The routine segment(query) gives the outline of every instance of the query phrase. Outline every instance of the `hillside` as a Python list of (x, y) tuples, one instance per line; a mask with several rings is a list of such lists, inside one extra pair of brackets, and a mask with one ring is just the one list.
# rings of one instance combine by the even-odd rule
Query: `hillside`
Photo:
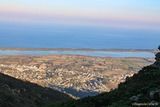
[(13, 78), (9, 76), (5, 75), (1, 73), (0, 74), (0, 107), (40, 107), (47, 104), (52, 102), (53, 103), (60, 101), (64, 102), (72, 99), (68, 96), (57, 91), (55, 91), (51, 89), (42, 87), (35, 84), (20, 80)]
[(125, 79), (127, 80), (123, 83), (119, 84), (118, 88), (106, 93), (101, 94), (94, 97), (88, 97), (80, 100), (68, 102), (69, 103), (63, 103), (51, 105), (48, 107), (127, 107), (136, 106), (134, 107), (140, 106), (147, 107), (154, 106), (158, 107), (160, 102), (160, 53), (157, 53), (156, 56), (156, 62), (153, 64), (149, 66), (145, 67), (132, 77)]

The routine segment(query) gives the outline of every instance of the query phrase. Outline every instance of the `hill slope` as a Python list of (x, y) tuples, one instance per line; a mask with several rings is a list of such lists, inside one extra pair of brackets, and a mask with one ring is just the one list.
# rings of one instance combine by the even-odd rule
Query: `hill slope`
[(145, 106), (160, 106), (159, 103), (160, 105), (160, 53), (157, 53), (156, 56), (156, 61), (154, 64), (147, 67), (145, 67), (132, 77), (126, 79), (126, 82), (119, 84), (118, 88), (108, 93), (104, 93), (94, 97), (90, 97), (79, 100), (66, 103), (61, 103), (56, 105), (52, 105), (49, 107), (126, 107), (142, 105)]
[(68, 96), (57, 91), (55, 91), (51, 89), (42, 87), (35, 84), (34, 84), (27, 82), (22, 81), (0, 73), (0, 107), (39, 107), (44, 105), (48, 103), (61, 101), (63, 101), (61, 102), (70, 100), (72, 99)]

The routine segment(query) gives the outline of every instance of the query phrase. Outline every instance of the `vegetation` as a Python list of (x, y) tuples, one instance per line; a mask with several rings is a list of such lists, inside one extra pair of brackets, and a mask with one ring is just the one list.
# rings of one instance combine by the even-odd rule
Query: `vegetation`
[(0, 73), (0, 107), (128, 107), (142, 105), (148, 105), (145, 107), (149, 107), (150, 105), (155, 106), (160, 106), (160, 94), (160, 78), (159, 80), (160, 74), (160, 53), (156, 53), (156, 62), (152, 65), (145, 67), (132, 77), (130, 78), (128, 77), (124, 83), (120, 83), (118, 87), (118, 88), (106, 93), (103, 93), (94, 97), (89, 97), (78, 100), (74, 100), (68, 96), (57, 91), (53, 90), (49, 88), (45, 88), (31, 83), (19, 80), (6, 75)]
[(138, 71), (143, 67), (150, 64), (154, 62), (154, 60), (152, 59), (140, 58), (110, 58), (94, 57), (70, 55), (66, 55), (36, 56), (29, 56), (26, 55), (22, 56), (0, 56), (0, 69), (1, 73), (6, 74), (10, 76), (15, 77), (19, 79), (32, 82), (44, 87), (47, 87), (58, 90), (61, 92), (64, 92), (76, 98), (82, 98), (84, 97), (97, 95), (99, 93), (106, 92), (110, 91), (110, 89), (116, 88), (120, 82), (125, 81), (126, 76), (131, 76)]
[(160, 97), (160, 59), (159, 55), (160, 53), (157, 53), (156, 56), (156, 61), (154, 64), (147, 67), (145, 67), (132, 77), (126, 79), (126, 82), (119, 84), (118, 88), (107, 93), (103, 93), (99, 95), (94, 97), (90, 97), (82, 99), (76, 101), (72, 101), (65, 103), (61, 103), (49, 105), (48, 107), (128, 107), (142, 105), (148, 107), (152, 105), (153, 106), (160, 106)]
[(52, 102), (53, 103), (60, 101), (65, 101), (63, 102), (68, 101), (72, 99), (68, 96), (57, 91), (47, 88), (42, 87), (35, 84), (34, 84), (27, 82), (22, 81), (11, 77), (0, 73), (0, 107), (40, 107)]

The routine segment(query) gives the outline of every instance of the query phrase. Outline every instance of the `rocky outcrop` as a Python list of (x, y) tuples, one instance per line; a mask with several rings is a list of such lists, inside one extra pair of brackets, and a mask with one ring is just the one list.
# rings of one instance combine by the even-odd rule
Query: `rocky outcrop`
[(160, 45), (158, 49), (159, 49), (159, 50), (155, 56), (156, 56), (155, 59), (156, 61), (153, 65), (159, 68), (160, 68)]
[(150, 99), (157, 101), (160, 101), (160, 89), (155, 89), (157, 90), (153, 90), (149, 92), (149, 95)]

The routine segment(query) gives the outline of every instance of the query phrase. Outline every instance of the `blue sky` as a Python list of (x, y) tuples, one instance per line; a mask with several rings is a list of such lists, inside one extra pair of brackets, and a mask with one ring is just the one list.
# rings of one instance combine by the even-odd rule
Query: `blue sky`
[[(78, 47), (82, 46), (87, 48), (87, 43), (89, 43), (91, 47), (104, 48), (108, 45), (111, 49), (112, 45), (118, 43), (123, 47), (130, 48), (126, 46), (128, 45), (132, 48), (142, 45), (141, 42), (147, 40), (147, 45), (140, 48), (155, 48), (160, 42), (160, 0), (0, 0), (0, 41), (5, 41), (0, 43), (0, 47), (7, 46), (15, 46), (15, 47), (20, 45), (25, 47), (33, 45), (33, 47), (48, 47), (46, 46), (56, 47), (51, 45), (57, 45), (57, 47), (60, 47), (66, 46), (71, 47), (74, 45)], [(47, 39), (44, 45), (41, 46), (43, 38), (48, 38), (48, 42)], [(69, 43), (70, 39), (68, 38), (74, 38), (75, 42), (72, 44)], [(112, 36), (114, 38), (118, 37), (120, 41), (117, 40), (111, 40)], [(62, 43), (64, 40), (68, 41), (64, 46)], [(95, 41), (97, 38), (101, 38), (101, 40)], [(149, 43), (149, 40), (152, 40), (152, 43)], [(59, 39), (54, 40), (55, 37)], [(93, 40), (93, 42), (89, 40), (89, 39)], [(136, 44), (136, 41), (140, 41)], [(86, 37), (88, 40), (85, 40)]]
[(47, 23), (49, 20), (49, 23), (53, 22), (66, 23), (81, 24), (79, 23), (90, 24), (98, 24), (103, 25), (123, 27), (125, 26), (133, 28), (138, 27), (143, 27), (156, 28), (160, 26), (160, 1), (158, 0), (13, 0), (0, 0), (0, 20), (4, 22), (4, 21), (19, 22), (21, 21), (26, 22), (35, 22), (37, 21)]

